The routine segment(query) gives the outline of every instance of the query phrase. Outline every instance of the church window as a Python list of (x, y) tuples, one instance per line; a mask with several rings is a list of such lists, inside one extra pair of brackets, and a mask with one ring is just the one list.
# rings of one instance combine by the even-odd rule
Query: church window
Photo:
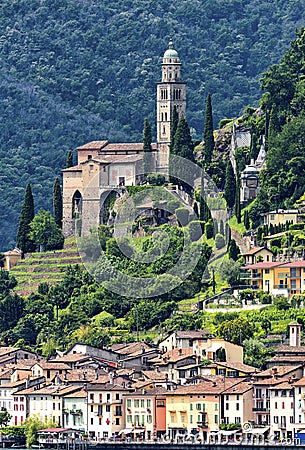
[(163, 121), (164, 120), (163, 113), (161, 113), (161, 121)]
[(167, 121), (167, 112), (165, 112), (165, 121)]
[(166, 132), (165, 126), (163, 126), (163, 134), (167, 133)]

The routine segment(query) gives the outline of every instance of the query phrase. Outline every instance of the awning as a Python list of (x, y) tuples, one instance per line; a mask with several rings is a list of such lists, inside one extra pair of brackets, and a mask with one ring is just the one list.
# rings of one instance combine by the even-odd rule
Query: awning
[(120, 430), (119, 434), (118, 432), (119, 435), (124, 434), (126, 434), (124, 435), (132, 433), (133, 429), (134, 428), (127, 428)]
[(261, 428), (253, 428), (250, 430), (244, 431), (245, 433), (250, 434), (263, 434), (269, 430), (269, 427), (263, 427)]
[(238, 433), (241, 430), (219, 430), (218, 434), (224, 436), (230, 436), (230, 435)]

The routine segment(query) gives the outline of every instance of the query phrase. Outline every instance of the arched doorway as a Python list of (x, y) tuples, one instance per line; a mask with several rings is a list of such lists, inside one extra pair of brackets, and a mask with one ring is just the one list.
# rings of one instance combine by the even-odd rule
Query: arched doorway
[(72, 218), (77, 218), (81, 215), (82, 211), (82, 196), (78, 189), (76, 190), (73, 196), (72, 201)]
[(100, 216), (99, 223), (102, 225), (106, 225), (108, 222), (110, 217), (111, 211), (117, 198), (119, 197), (119, 193), (117, 191), (113, 190), (109, 190), (104, 192), (103, 192), (100, 197)]

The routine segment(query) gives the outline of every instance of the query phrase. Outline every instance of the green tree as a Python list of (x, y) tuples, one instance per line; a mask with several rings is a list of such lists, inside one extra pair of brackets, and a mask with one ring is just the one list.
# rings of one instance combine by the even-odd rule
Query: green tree
[(33, 444), (37, 444), (37, 432), (38, 430), (56, 426), (52, 419), (42, 420), (39, 415), (31, 415), (26, 419), (25, 424), (26, 448), (31, 448)]
[(13, 288), (17, 286), (17, 282), (16, 278), (7, 271), (1, 269), (0, 274), (0, 298), (3, 298), (10, 294), (10, 292)]
[(235, 261), (237, 261), (240, 254), (240, 250), (239, 247), (234, 239), (231, 239), (230, 243), (229, 244), (228, 250), (229, 254), (229, 259), (231, 259)]
[(49, 211), (40, 210), (35, 216), (30, 225), (30, 238), (34, 242), (36, 246), (39, 246), (40, 250), (52, 250), (62, 248), (64, 239), (63, 238), (61, 231), (56, 224), (54, 219)]
[(63, 202), (61, 189), (59, 179), (60, 178), (56, 177), (53, 187), (53, 208), (54, 218), (56, 225), (60, 228), (62, 228), (63, 208)]
[(220, 249), (224, 247), (225, 245), (225, 241), (224, 236), (219, 233), (217, 233), (215, 237), (215, 245), (216, 249)]
[(244, 358), (245, 363), (255, 367), (262, 368), (263, 365), (266, 359), (271, 352), (264, 344), (264, 343), (251, 337), (251, 338), (247, 339), (243, 341), (244, 346), (245, 360)]
[(222, 279), (226, 281), (232, 286), (237, 284), (239, 280), (240, 272), (240, 263), (231, 259), (230, 259), (226, 261), (223, 261), (220, 267), (219, 272)]
[(170, 136), (170, 148), (172, 152), (174, 148), (174, 142), (179, 120), (179, 117), (176, 106), (173, 107), (171, 123)]
[(74, 167), (73, 166), (73, 153), (70, 149), (70, 151), (68, 151), (66, 161), (66, 168)]
[(174, 142), (173, 153), (177, 155), (187, 159), (194, 162), (193, 148), (194, 149), (192, 140), (189, 127), (187, 121), (183, 115), (179, 120), (177, 128), (175, 135)]
[(12, 417), (12, 415), (5, 409), (0, 411), (0, 426), (1, 428), (7, 426), (10, 421)]
[(217, 331), (218, 335), (233, 343), (238, 345), (242, 345), (245, 340), (253, 337), (255, 329), (255, 325), (249, 322), (245, 317), (239, 317), (233, 320), (228, 320), (223, 322), (218, 326)]
[(152, 141), (152, 137), (151, 126), (147, 119), (144, 120), (143, 137), (143, 169), (144, 175), (146, 175), (152, 173), (154, 168), (153, 167), (153, 159), (152, 144), (151, 146)]
[(25, 191), (24, 201), (22, 207), (21, 214), (19, 220), (19, 225), (17, 235), (17, 247), (25, 253), (35, 251), (35, 245), (33, 241), (30, 237), (30, 224), (34, 217), (34, 202), (31, 188), (30, 184), (28, 184)]
[(213, 128), (213, 118), (212, 109), (211, 96), (209, 92), (206, 99), (205, 119), (204, 122), (204, 130), (203, 134), (204, 146), (204, 162), (205, 166), (209, 166), (212, 160), (214, 147), (215, 147)]
[(230, 159), (227, 163), (226, 170), (226, 178), (224, 190), (224, 197), (227, 203), (228, 208), (232, 209), (234, 207), (236, 195), (236, 183), (235, 176), (232, 165)]
[(248, 210), (245, 210), (244, 213), (243, 219), (244, 225), (247, 230), (250, 229), (250, 222)]
[(261, 326), (265, 333), (266, 336), (271, 329), (272, 327), (271, 321), (265, 318), (261, 322)]

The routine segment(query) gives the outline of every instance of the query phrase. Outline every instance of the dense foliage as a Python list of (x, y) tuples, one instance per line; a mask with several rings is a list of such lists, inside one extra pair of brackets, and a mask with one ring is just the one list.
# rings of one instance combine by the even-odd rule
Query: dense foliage
[(0, 183), (0, 225), (1, 231), (0, 250), (14, 246), (20, 205), (26, 183), (31, 182), (37, 208), (52, 209), (51, 194), (46, 197), (45, 192), (50, 192), (54, 178), (65, 165), (67, 152), (88, 141), (106, 138), (113, 140), (141, 140), (143, 117), (147, 117), (151, 124), (155, 125), (155, 82), (160, 80), (160, 58), (167, 46), (169, 30), (174, 33), (174, 43), (183, 63), (183, 79), (188, 82), (188, 122), (193, 134), (198, 137), (202, 135), (205, 92), (210, 92), (213, 97), (214, 126), (222, 117), (236, 117), (247, 104), (255, 105), (260, 96), (258, 78), (270, 64), (278, 62), (294, 33), (294, 29), (304, 23), (304, 0), (292, 1), (275, 0), (271, 6), (268, 0), (199, 0), (168, 1), (136, 0), (132, 2), (69, 0), (47, 2), (39, 0), (2, 0), (0, 7), (1, 40), (0, 113), (1, 120), (0, 151), (1, 178)]

